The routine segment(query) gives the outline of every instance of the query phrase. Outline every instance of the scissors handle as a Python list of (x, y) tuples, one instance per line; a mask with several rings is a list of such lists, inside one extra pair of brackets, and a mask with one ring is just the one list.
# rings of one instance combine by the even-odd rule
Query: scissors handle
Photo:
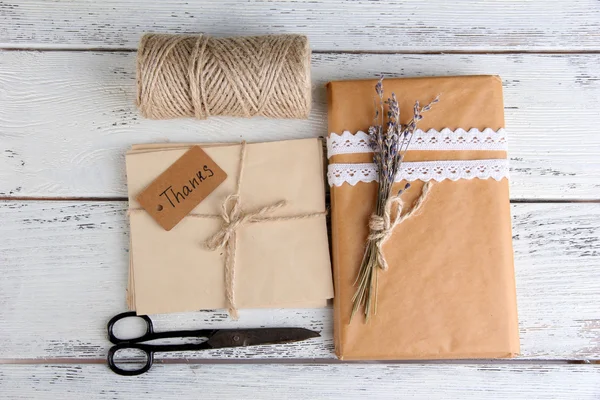
[[(198, 343), (170, 344), (160, 345), (126, 342), (122, 342), (111, 347), (108, 352), (107, 361), (109, 366), (112, 371), (120, 375), (128, 376), (139, 375), (148, 371), (152, 366), (154, 359), (154, 353), (158, 352), (193, 351), (206, 350), (211, 348), (206, 342)], [(115, 356), (117, 352), (128, 349), (137, 350), (145, 354), (145, 363), (140, 369), (124, 369), (119, 367), (115, 361)]]
[[(208, 350), (209, 346), (205, 342), (197, 343), (167, 344), (144, 344), (143, 342), (159, 339), (174, 338), (203, 338), (208, 339), (214, 334), (215, 330), (194, 330), (162, 332), (154, 332), (152, 320), (146, 315), (138, 315), (134, 312), (124, 312), (113, 317), (107, 324), (107, 328), (109, 340), (114, 344), (109, 350), (107, 358), (108, 364), (111, 370), (120, 375), (130, 376), (139, 375), (149, 370), (152, 366), (155, 352), (186, 351)], [(145, 333), (138, 337), (129, 339), (122, 339), (117, 337), (114, 333), (114, 324), (126, 318), (140, 318), (145, 322), (146, 328)], [(132, 370), (120, 368), (115, 361), (115, 356), (118, 351), (130, 349), (144, 353), (145, 359), (145, 363), (141, 368)]]
[[(128, 343), (132, 343), (151, 339), (145, 339), (154, 333), (153, 325), (151, 319), (146, 315), (137, 315), (135, 311), (131, 311), (129, 312), (125, 312), (118, 314), (111, 318), (107, 325), (108, 336), (111, 343), (115, 344)], [(146, 332), (142, 335), (136, 338), (128, 339), (121, 339), (117, 337), (114, 333), (114, 327), (116, 323), (127, 318), (138, 318), (144, 321), (146, 325)]]
[[(108, 353), (107, 360), (109, 368), (116, 374), (124, 376), (133, 376), (140, 375), (148, 371), (152, 367), (154, 359), (154, 352), (147, 347), (146, 345), (134, 343), (120, 343), (110, 348)], [(137, 349), (142, 351), (145, 355), (145, 364), (141, 367), (137, 369), (123, 369), (118, 366), (114, 359), (115, 355), (118, 351), (124, 349)]]
[[(134, 310), (131, 312), (126, 312), (116, 315), (108, 322), (107, 327), (108, 335), (109, 339), (113, 344), (138, 343), (150, 341), (158, 339), (177, 338), (187, 338), (191, 337), (198, 338), (208, 338), (213, 335), (216, 330), (208, 330), (204, 329), (198, 330), (189, 330), (158, 332), (154, 332), (154, 329), (152, 321), (147, 315), (137, 315)], [(114, 333), (114, 327), (116, 323), (126, 318), (138, 318), (143, 320), (146, 326), (145, 332), (140, 336), (134, 338), (124, 339), (118, 338)], [(153, 351), (170, 351), (168, 350), (158, 350), (163, 347), (153, 345)]]

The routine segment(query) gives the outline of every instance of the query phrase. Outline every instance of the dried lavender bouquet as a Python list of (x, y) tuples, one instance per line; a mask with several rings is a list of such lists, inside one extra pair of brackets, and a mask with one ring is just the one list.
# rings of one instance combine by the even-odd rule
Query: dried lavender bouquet
[[(392, 193), (392, 187), (419, 121), (423, 118), (422, 114), (430, 110), (433, 105), (439, 101), (439, 96), (425, 106), (421, 107), (418, 101), (415, 102), (412, 119), (404, 126), (400, 121), (400, 111), (397, 99), (394, 93), (384, 102), (383, 79), (382, 77), (375, 86), (376, 93), (374, 125), (369, 127), (369, 133), (370, 145), (374, 153), (373, 160), (378, 171), (379, 188), (377, 198), (376, 207), (369, 223), (370, 231), (359, 273), (355, 282), (357, 289), (353, 298), (352, 318), (362, 304), (364, 308), (365, 321), (368, 321), (372, 311), (376, 315), (378, 271), (387, 269), (387, 264), (383, 255), (382, 246), (389, 237), (395, 225), (401, 221), (402, 203), (400, 195), (411, 186), (407, 183), (398, 193)], [(384, 131), (384, 105), (388, 107), (386, 128)], [(392, 221), (391, 214), (393, 205), (397, 206), (396, 216)]]

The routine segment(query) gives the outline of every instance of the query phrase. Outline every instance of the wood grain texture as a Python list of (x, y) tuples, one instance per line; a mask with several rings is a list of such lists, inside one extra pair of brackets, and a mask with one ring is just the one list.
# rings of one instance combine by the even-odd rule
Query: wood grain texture
[[(125, 202), (23, 202), (5, 201), (0, 203), (0, 328), (0, 360), (103, 359), (109, 346), (104, 325), (111, 316), (126, 309), (124, 297), (128, 262), (128, 232)], [(522, 359), (600, 359), (600, 261), (600, 204), (516, 204), (512, 207)], [(239, 322), (230, 321), (224, 311), (188, 313), (155, 316), (156, 330), (238, 327), (297, 326), (322, 331), (322, 337), (304, 343), (173, 354), (164, 357), (182, 359), (333, 359), (332, 326), (332, 309), (310, 310), (243, 310)]]
[(309, 120), (286, 120), (214, 118), (204, 121), (188, 119), (157, 121), (142, 119), (134, 105), (135, 77), (135, 54), (118, 52), (16, 52), (0, 52), (0, 197), (43, 196), (87, 197), (126, 197), (124, 153), (131, 144), (141, 142), (174, 141), (237, 141), (243, 138), (250, 141), (276, 140), (319, 136), (327, 133), (324, 83), (330, 80), (353, 79), (378, 76), (420, 76), (474, 74), (499, 74), (504, 78), (505, 106), (511, 162), (511, 194), (514, 199), (600, 199), (600, 114), (597, 106), (600, 100), (600, 55), (457, 55), (313, 54), (313, 110)]
[(359, 1), (345, 0), (279, 1), (266, 0), (249, 2), (241, 0), (189, 2), (174, 0), (128, 1), (9, 1), (0, 2), (0, 47), (47, 48), (136, 48), (141, 34), (148, 32), (194, 33), (205, 32), (214, 35), (241, 35), (291, 33), (307, 33), (315, 50), (438, 51), (456, 50), (471, 51), (517, 50), (600, 50), (600, 8), (595, 0), (475, 1), (464, 2), (428, 1)]
[[(54, 51), (0, 51), (0, 198), (93, 197), (108, 199), (125, 197), (124, 153), (131, 144), (144, 142), (276, 140), (326, 135), (325, 81), (388, 76), (498, 74), (503, 77), (512, 171), (511, 195), (514, 200), (600, 200), (600, 9), (596, 0), (477, 0), (468, 2), (368, 0), (273, 1), (269, 0), (144, 1), (0, 0), (0, 48)], [(0, 397), (9, 399), (221, 398), (337, 398), (512, 399), (598, 399), (600, 386), (600, 203), (512, 204), (522, 355), (515, 360), (457, 363), (337, 364), (333, 356), (332, 310), (246, 310), (235, 323), (221, 310), (154, 316), (157, 330), (209, 327), (299, 326), (322, 331), (322, 338), (298, 344), (165, 355), (147, 376), (119, 378), (102, 365), (108, 346), (104, 327), (109, 317), (123, 310), (129, 244), (125, 201), (29, 201), (0, 201)], [(206, 33), (216, 36), (289, 33), (307, 33), (313, 49), (313, 111), (308, 121), (216, 118), (201, 122), (192, 120), (145, 121), (134, 108), (134, 51), (143, 32)], [(592, 364), (566, 364), (558, 360), (592, 360)], [(481, 54), (512, 52), (528, 54)]]
[(600, 365), (502, 365), (492, 364), (470, 365), (427, 365), (423, 364), (377, 365), (352, 364), (340, 365), (317, 365), (155, 365), (151, 371), (139, 377), (122, 377), (115, 375), (104, 365), (0, 365), (0, 392), (11, 399), (85, 399), (127, 399), (140, 397), (156, 399), (204, 398), (233, 399), (246, 398), (277, 399), (391, 399), (404, 398), (433, 400), (438, 399), (557, 399), (596, 400), (600, 384)]

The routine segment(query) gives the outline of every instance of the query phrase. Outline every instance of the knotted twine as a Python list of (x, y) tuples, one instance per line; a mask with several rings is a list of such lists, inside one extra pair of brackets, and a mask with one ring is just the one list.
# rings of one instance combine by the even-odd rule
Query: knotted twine
[(307, 37), (300, 35), (274, 35), (247, 37), (215, 38), (204, 35), (145, 34), (141, 39), (137, 59), (137, 105), (144, 117), (155, 119), (167, 119), (181, 117), (193, 117), (204, 120), (212, 115), (243, 117), (262, 116), (274, 118), (308, 118), (311, 104), (310, 49)]
[[(427, 181), (423, 186), (421, 194), (415, 202), (413, 207), (407, 213), (402, 214), (404, 203), (400, 195), (390, 197), (386, 202), (384, 206), (384, 211), (383, 215), (372, 214), (369, 221), (369, 226), (370, 230), (367, 240), (375, 242), (377, 250), (376, 257), (378, 263), (384, 271), (388, 269), (388, 264), (383, 253), (383, 246), (392, 235), (395, 227), (413, 216), (415, 216), (425, 201), (432, 185), (431, 181)], [(392, 218), (392, 207), (396, 206), (395, 218)]]
[[(221, 215), (190, 213), (185, 217), (208, 218), (220, 218), (223, 222), (222, 227), (208, 239), (204, 243), (204, 247), (212, 251), (225, 248), (224, 260), (225, 270), (225, 288), (228, 312), (233, 319), (238, 319), (238, 312), (235, 299), (235, 275), (237, 236), (237, 231), (243, 226), (249, 223), (283, 221), (299, 220), (317, 217), (325, 216), (327, 212), (308, 213), (290, 216), (267, 216), (275, 211), (289, 204), (284, 200), (277, 201), (252, 211), (244, 211), (241, 205), (240, 193), (246, 154), (246, 142), (242, 140), (241, 144), (238, 175), (235, 192), (227, 196), (221, 206)], [(132, 209), (129, 211), (144, 211), (140, 209)]]

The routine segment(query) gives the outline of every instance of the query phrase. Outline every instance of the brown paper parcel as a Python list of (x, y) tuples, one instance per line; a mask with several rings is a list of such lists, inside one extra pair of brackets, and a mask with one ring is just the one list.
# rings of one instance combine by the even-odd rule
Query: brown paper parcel
[[(205, 309), (226, 308), (223, 250), (209, 251), (202, 244), (221, 228), (222, 220), (217, 218), (199, 218), (189, 215), (170, 231), (165, 231), (146, 212), (130, 212), (131, 238), (130, 284), (128, 295), (129, 306), (141, 314), (165, 313)], [(264, 221), (245, 224), (237, 232), (235, 279), (236, 304), (238, 308), (275, 307), (308, 307), (323, 306), (333, 295), (333, 287), (325, 215), (307, 219), (284, 221)], [(289, 216), (325, 212), (322, 145), (318, 138), (266, 143), (247, 144), (243, 178), (240, 191), (241, 204), (244, 210), (253, 210), (284, 199), (287, 205), (273, 212), (271, 216)], [(186, 152), (188, 145), (136, 145), (127, 155), (127, 172), (130, 210), (140, 211), (135, 199), (138, 193)], [(228, 178), (190, 213), (220, 215), (223, 200), (235, 191), (239, 166), (241, 145), (236, 144), (202, 145), (207, 154), (227, 173)]]
[[(363, 254), (368, 233), (368, 219), (373, 210), (377, 191), (377, 182), (360, 182), (353, 186), (347, 183), (331, 187), (334, 278), (336, 294), (334, 301), (334, 331), (336, 354), (342, 359), (424, 359), (509, 357), (519, 353), (519, 346), (508, 182), (506, 178), (499, 181), (492, 179), (479, 179), (435, 182), (419, 213), (395, 228), (393, 235), (383, 247), (389, 270), (379, 272), (377, 313), (366, 323), (359, 312), (349, 324), (356, 278)], [(385, 96), (395, 92), (399, 100), (403, 124), (408, 122), (415, 100), (425, 104), (440, 93), (440, 100), (418, 125), (423, 130), (490, 128), (496, 130), (504, 127), (502, 88), (500, 78), (493, 76), (384, 79)], [(329, 133), (366, 131), (373, 120), (373, 99), (376, 80), (332, 82), (328, 85)], [(405, 161), (464, 160), (507, 158), (504, 151), (420, 151), (408, 151)], [(336, 155), (329, 159), (329, 163), (359, 163), (372, 162), (372, 153)], [(416, 180), (402, 198), (409, 207), (421, 192), (423, 182)], [(398, 182), (397, 189), (403, 187), (405, 182)]]

